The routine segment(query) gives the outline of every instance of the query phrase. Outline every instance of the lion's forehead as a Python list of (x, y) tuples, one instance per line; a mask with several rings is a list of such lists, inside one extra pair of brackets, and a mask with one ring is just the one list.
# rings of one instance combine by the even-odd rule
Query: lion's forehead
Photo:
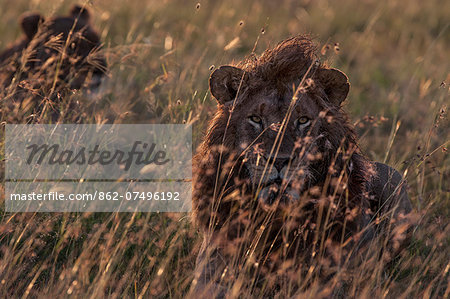
[(281, 123), (285, 118), (289, 111), (291, 111), (290, 114), (314, 117), (320, 112), (321, 108), (315, 100), (316, 95), (313, 93), (299, 93), (297, 98), (293, 104), (293, 109), (289, 110), (293, 100), (294, 92), (291, 90), (281, 92), (276, 89), (270, 89), (268, 90), (263, 90), (254, 92), (247, 95), (243, 102), (242, 112), (249, 114), (255, 114), (266, 117), (274, 123)]
[(48, 21), (41, 34), (46, 36), (46, 38), (50, 38), (56, 35), (63, 34), (63, 38), (66, 38), (72, 31), (72, 38), (76, 38), (80, 42), (84, 41), (97, 43), (99, 40), (99, 36), (90, 25), (79, 22), (75, 19), (70, 17), (57, 17)]

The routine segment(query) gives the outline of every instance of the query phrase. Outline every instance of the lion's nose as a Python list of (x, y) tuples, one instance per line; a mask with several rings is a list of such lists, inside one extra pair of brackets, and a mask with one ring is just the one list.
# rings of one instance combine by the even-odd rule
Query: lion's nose
[(289, 164), (290, 159), (288, 158), (274, 158), (272, 157), (268, 159), (269, 163), (269, 165), (273, 164), (277, 171), (280, 173), (280, 172), (283, 168)]

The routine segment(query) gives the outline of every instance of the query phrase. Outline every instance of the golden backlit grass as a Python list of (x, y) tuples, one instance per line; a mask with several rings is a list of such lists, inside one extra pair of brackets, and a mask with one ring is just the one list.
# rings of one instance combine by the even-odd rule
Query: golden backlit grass
[[(346, 108), (357, 126), (363, 151), (372, 159), (390, 164), (406, 176), (409, 186), (409, 194), (415, 210), (421, 217), (414, 231), (413, 242), (388, 269), (360, 269), (361, 277), (371, 279), (364, 284), (351, 286), (352, 295), (359, 297), (393, 297), (410, 298), (447, 297), (450, 291), (449, 275), (450, 259), (449, 219), (450, 215), (448, 139), (449, 125), (447, 112), (449, 100), (450, 68), (448, 57), (450, 46), (450, 2), (434, 0), (430, 1), (306, 1), (212, 1), (188, 2), (179, 0), (126, 2), (114, 0), (87, 2), (93, 21), (102, 38), (109, 67), (108, 77), (96, 93), (77, 92), (64, 98), (60, 109), (67, 109), (69, 101), (79, 100), (82, 123), (193, 123), (194, 146), (198, 144), (215, 107), (208, 91), (208, 77), (215, 67), (241, 59), (255, 50), (257, 54), (287, 37), (301, 33), (311, 33), (321, 45), (324, 59), (347, 74), (352, 85)], [(201, 239), (192, 225), (189, 214), (153, 214), (67, 213), (61, 214), (5, 213), (2, 206), (0, 220), (0, 297), (45, 297), (53, 295), (83, 297), (148, 297), (177, 298), (186, 296), (193, 278), (193, 270)], [(17, 17), (27, 10), (36, 10), (47, 16), (66, 13), (72, 1), (0, 1), (2, 19), (0, 23), (1, 50), (21, 35)], [(322, 289), (313, 284), (305, 293), (314, 298)], [(2, 124), (12, 118), (10, 112), (2, 108)], [(248, 298), (256, 293), (244, 288), (238, 294)], [(28, 116), (28, 120), (46, 122), (46, 116)]]

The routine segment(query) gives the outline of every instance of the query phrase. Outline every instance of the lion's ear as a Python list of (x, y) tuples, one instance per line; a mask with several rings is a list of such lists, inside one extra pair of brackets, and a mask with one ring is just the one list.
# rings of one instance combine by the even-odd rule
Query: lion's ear
[(221, 105), (222, 104), (234, 100), (237, 94), (241, 80), (246, 79), (242, 77), (245, 76), (245, 72), (241, 69), (236, 67), (230, 66), (221, 66), (211, 74), (209, 81), (209, 85), (211, 93)]
[(332, 68), (328, 69), (320, 69), (316, 71), (315, 75), (315, 79), (320, 83), (324, 90), (327, 95), (328, 99), (334, 104), (338, 106), (345, 100), (348, 94), (350, 88), (350, 84), (348, 78), (344, 73), (339, 70)]
[(74, 18), (79, 20), (82, 23), (89, 23), (90, 19), (90, 14), (88, 10), (88, 9), (83, 6), (78, 5), (74, 5), (71, 9), (70, 11), (70, 15)]
[(27, 38), (31, 40), (37, 32), (38, 30), (39, 24), (44, 22), (44, 18), (41, 15), (37, 14), (26, 14), (21, 17), (21, 19), (20, 23), (23, 30), (27, 37)]

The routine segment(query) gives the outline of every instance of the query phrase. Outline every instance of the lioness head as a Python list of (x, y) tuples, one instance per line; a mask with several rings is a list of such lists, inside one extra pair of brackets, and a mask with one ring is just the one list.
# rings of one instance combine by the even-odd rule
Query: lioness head
[(81, 88), (85, 82), (90, 87), (97, 87), (106, 69), (106, 61), (99, 51), (101, 46), (99, 36), (90, 24), (90, 16), (88, 11), (83, 7), (75, 5), (68, 16), (57, 17), (46, 19), (41, 15), (33, 13), (24, 14), (21, 19), (21, 24), (24, 34), (24, 39), (0, 54), (0, 64), (8, 74), (3, 74), (3, 80), (2, 85), (7, 86), (15, 75), (19, 75), (19, 80), (28, 80), (32, 87), (39, 81), (38, 85), (49, 84), (56, 86), (63, 85), (75, 89)]
[(312, 41), (307, 36), (299, 36), (284, 41), (272, 50), (267, 50), (258, 58), (250, 58), (234, 66), (221, 66), (212, 73), (209, 84), (211, 92), (219, 104), (216, 116), (211, 125), (207, 143), (211, 145), (223, 142), (223, 146), (240, 157), (241, 165), (234, 168), (239, 169), (241, 178), (249, 178), (252, 189), (263, 203), (271, 203), (278, 199), (284, 202), (296, 201), (307, 188), (324, 181), (327, 175), (338, 175), (344, 168), (352, 169), (352, 161), (343, 162), (345, 157), (351, 156), (356, 149), (355, 135), (346, 115), (341, 109), (341, 103), (346, 99), (350, 86), (346, 75), (338, 70), (324, 66), (317, 59)]

